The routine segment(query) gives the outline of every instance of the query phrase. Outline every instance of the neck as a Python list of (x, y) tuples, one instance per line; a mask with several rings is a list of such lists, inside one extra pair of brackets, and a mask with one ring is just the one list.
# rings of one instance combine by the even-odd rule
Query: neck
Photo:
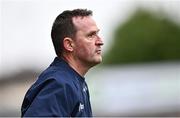
[(69, 65), (70, 66), (79, 74), (83, 77), (84, 77), (87, 72), (89, 69), (90, 68), (85, 66), (78, 60), (73, 59), (71, 56), (62, 56), (62, 57)]

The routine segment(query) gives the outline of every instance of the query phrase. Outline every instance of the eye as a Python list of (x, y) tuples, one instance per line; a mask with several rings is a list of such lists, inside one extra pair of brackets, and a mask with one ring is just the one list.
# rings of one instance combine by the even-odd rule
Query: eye
[(95, 38), (98, 34), (98, 32), (94, 31), (95, 32), (91, 32), (87, 35), (88, 37), (89, 38)]
[(90, 33), (88, 36), (88, 37), (92, 37), (96, 36), (96, 33), (92, 32), (94, 33)]

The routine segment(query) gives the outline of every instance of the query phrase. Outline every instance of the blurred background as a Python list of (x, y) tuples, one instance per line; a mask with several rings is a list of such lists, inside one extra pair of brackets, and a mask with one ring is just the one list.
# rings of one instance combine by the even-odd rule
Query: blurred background
[(180, 6), (180, 0), (97, 0), (78, 0), (74, 1), (70, 0), (1, 0), (0, 3), (0, 63), (0, 117), (10, 116), (20, 116), (20, 109), (26, 91), (37, 78), (40, 73), (54, 60), (55, 54), (51, 40), (50, 34), (53, 21), (62, 11), (67, 9), (82, 8), (91, 9), (94, 13), (94, 18), (101, 30), (100, 34), (105, 44), (103, 47), (103, 63), (91, 69), (86, 76), (86, 80), (89, 86), (94, 116), (144, 116), (169, 116), (173, 117), (180, 116)]

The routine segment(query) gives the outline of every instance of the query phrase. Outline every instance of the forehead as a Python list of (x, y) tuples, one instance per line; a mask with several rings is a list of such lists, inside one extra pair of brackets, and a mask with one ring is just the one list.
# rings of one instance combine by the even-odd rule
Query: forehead
[(78, 17), (73, 17), (72, 19), (74, 24), (78, 31), (79, 30), (86, 31), (86, 32), (94, 30), (96, 30), (94, 31), (98, 30), (97, 26), (95, 22), (92, 18), (91, 16), (86, 16), (84, 17), (80, 16), (76, 16)]

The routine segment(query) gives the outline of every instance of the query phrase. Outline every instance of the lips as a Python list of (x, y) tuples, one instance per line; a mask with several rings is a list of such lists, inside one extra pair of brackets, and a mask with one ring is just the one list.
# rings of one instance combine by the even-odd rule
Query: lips
[(101, 50), (99, 49), (100, 50), (96, 50), (97, 55), (98, 54), (101, 54)]

